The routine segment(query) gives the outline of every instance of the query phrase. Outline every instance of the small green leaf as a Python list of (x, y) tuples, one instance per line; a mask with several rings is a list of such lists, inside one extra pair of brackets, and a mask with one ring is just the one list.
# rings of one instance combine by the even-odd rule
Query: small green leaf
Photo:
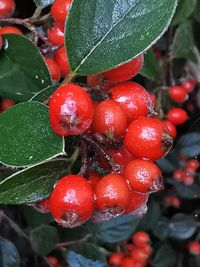
[(49, 196), (55, 183), (57, 179), (62, 177), (68, 173), (68, 166), (67, 162), (63, 159), (54, 159), (54, 160), (37, 165), (26, 169), (16, 173), (12, 175), (4, 180), (0, 182), (0, 204), (21, 204), (35, 202), (39, 201)]
[(162, 244), (162, 242), (158, 248), (157, 248), (151, 264), (152, 267), (175, 267), (177, 262), (177, 254), (175, 250), (173, 250), (171, 246), (167, 243)]
[(145, 54), (144, 59), (144, 64), (142, 70), (141, 69), (140, 74), (150, 79), (155, 81), (159, 81), (161, 76), (159, 68), (158, 60), (156, 58), (152, 50), (150, 50)]
[(170, 22), (175, 11), (176, 4), (176, 0), (142, 0), (138, 1), (104, 0), (90, 0), (86, 1), (78, 0), (74, 0), (66, 23), (65, 37), (67, 53), (72, 71), (80, 75), (86, 75), (101, 72), (119, 65), (135, 57), (149, 48), (152, 44), (156, 42), (166, 30)]
[(50, 124), (48, 107), (38, 102), (28, 102), (16, 105), (0, 115), (0, 161), (4, 164), (12, 166), (19, 167), (29, 166), (49, 159), (58, 155), (64, 154), (64, 141), (63, 137), (59, 136), (53, 132)]
[(49, 98), (53, 92), (57, 89), (59, 85), (52, 85), (54, 86), (50, 86), (46, 88), (45, 88), (31, 98), (30, 101), (35, 101), (42, 102), (48, 99), (49, 99)]
[(6, 98), (9, 98), (17, 102), (21, 102), (29, 100), (31, 97), (44, 88), (50, 86), (52, 83), (50, 75), (48, 69), (38, 48), (34, 45), (32, 41), (23, 35), (10, 34), (4, 36), (4, 48), (0, 52), (0, 95)]
[(15, 246), (12, 242), (0, 236), (0, 266), (3, 267), (19, 267), (20, 265), (20, 259), (19, 254), (16, 247)]
[(50, 253), (55, 247), (55, 246), (59, 241), (58, 233), (57, 231), (54, 227), (46, 225), (42, 225), (32, 230), (30, 234), (30, 241), (33, 248), (38, 254), (42, 255), (46, 255)]
[(37, 7), (38, 6), (42, 8), (44, 8), (54, 3), (55, 0), (34, 0), (34, 1)]
[(176, 12), (173, 19), (172, 24), (175, 25), (182, 23), (186, 20), (191, 16), (195, 9), (196, 8), (197, 0), (189, 0), (191, 1), (185, 0), (179, 0)]

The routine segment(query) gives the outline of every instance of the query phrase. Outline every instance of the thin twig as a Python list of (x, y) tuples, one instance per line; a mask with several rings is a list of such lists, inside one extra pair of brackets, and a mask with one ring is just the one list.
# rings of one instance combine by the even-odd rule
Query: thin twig
[(81, 151), (82, 155), (81, 160), (82, 165), (81, 163), (81, 168), (79, 172), (79, 175), (84, 176), (87, 174), (88, 166), (89, 161), (88, 156), (87, 144), (85, 142), (81, 141)]

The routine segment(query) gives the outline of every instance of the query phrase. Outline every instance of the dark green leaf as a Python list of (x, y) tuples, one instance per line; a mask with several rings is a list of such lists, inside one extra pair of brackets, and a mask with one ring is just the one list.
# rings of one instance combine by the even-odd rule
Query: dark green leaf
[(42, 255), (46, 255), (50, 253), (55, 247), (55, 246), (59, 241), (58, 233), (56, 229), (54, 227), (46, 225), (42, 225), (32, 230), (30, 234), (30, 238), (31, 244), (33, 248), (38, 254)]
[(170, 245), (166, 243), (164, 243), (159, 246), (153, 258), (152, 265), (150, 266), (155, 267), (173, 267), (177, 266), (176, 264), (177, 260), (177, 256), (176, 251), (172, 249)]
[(157, 160), (157, 163), (163, 172), (167, 173), (171, 173), (179, 167), (178, 160), (177, 162), (177, 157), (178, 155), (174, 152), (176, 151), (171, 151), (166, 157), (159, 160)]
[(21, 35), (11, 34), (4, 37), (5, 48), (0, 51), (0, 95), (4, 97), (9, 98), (17, 102), (21, 102), (29, 100), (33, 95), (52, 84), (50, 75), (47, 67), (37, 47), (33, 44), (31, 40)]
[(196, 7), (194, 11), (193, 17), (194, 17), (196, 21), (200, 22), (200, 15), (199, 17), (200, 11), (200, 1), (197, 1), (197, 3)]
[(19, 267), (20, 265), (20, 261), (19, 254), (14, 244), (10, 241), (0, 236), (0, 266), (3, 267)]
[(185, 22), (178, 27), (175, 34), (172, 46), (172, 49), (171, 54), (172, 58), (182, 58), (191, 59), (191, 55), (193, 50), (194, 44), (193, 35), (193, 31), (192, 26), (190, 22)]
[(52, 4), (54, 4), (52, 3), (56, 0), (34, 0), (34, 1), (37, 7), (38, 6), (42, 8), (44, 8)]
[(101, 263), (98, 261), (94, 261), (84, 257), (83, 256), (72, 251), (69, 251), (67, 255), (67, 261), (69, 265), (69, 267), (106, 267), (106, 265), (102, 263)]
[(24, 206), (23, 209), (23, 214), (25, 218), (25, 219), (29, 226), (36, 227), (42, 224), (47, 224), (53, 221), (53, 219), (51, 215), (49, 214), (44, 214), (37, 211), (32, 207), (26, 206)]
[(168, 237), (169, 233), (169, 228), (168, 226), (169, 222), (168, 218), (164, 217), (160, 217), (162, 218), (156, 223), (154, 228), (151, 230), (153, 230), (153, 234), (159, 239), (161, 240), (165, 240)]
[(175, 186), (177, 192), (180, 197), (186, 199), (200, 199), (200, 185), (195, 183), (191, 185), (185, 185), (181, 183), (176, 183)]
[(200, 133), (190, 133), (186, 134), (181, 137), (180, 138), (177, 144), (176, 149), (181, 153), (188, 157), (195, 157), (199, 155), (200, 153)]
[(191, 237), (195, 232), (197, 228), (196, 222), (193, 219), (190, 215), (183, 214), (179, 213), (181, 214), (175, 214), (172, 218), (170, 223), (169, 224), (169, 234), (171, 238), (183, 239), (187, 239)]
[(174, 25), (182, 23), (189, 18), (194, 11), (196, 7), (197, 1), (198, 0), (189, 0), (191, 1), (185, 0), (179, 0), (177, 9), (174, 17), (172, 23)]
[(57, 179), (60, 178), (68, 173), (68, 165), (66, 161), (60, 159), (56, 159), (51, 161), (28, 168), (13, 175), (7, 178), (0, 183), (0, 204), (20, 204), (27, 203), (36, 202), (45, 198), (48, 197)]
[(50, 124), (48, 107), (38, 102), (29, 102), (16, 105), (0, 115), (0, 161), (4, 164), (17, 167), (22, 166), (27, 166), (35, 164), (64, 153), (64, 139), (53, 132)]
[(51, 95), (58, 87), (57, 85), (52, 85), (54, 86), (50, 86), (42, 90), (31, 98), (30, 101), (35, 101), (42, 102), (48, 99), (49, 99), (49, 98)]
[(142, 70), (141, 69), (140, 74), (152, 80), (159, 81), (161, 76), (159, 68), (159, 65), (157, 60), (152, 50), (150, 50), (145, 54), (144, 59), (144, 64)]
[(129, 60), (148, 49), (166, 30), (171, 20), (175, 10), (176, 4), (176, 0), (142, 0), (138, 1), (104, 0), (90, 0), (86, 1), (78, 0), (74, 0), (67, 20), (66, 30), (65, 34), (67, 53), (72, 71), (80, 75), (84, 75), (101, 72), (119, 65)]

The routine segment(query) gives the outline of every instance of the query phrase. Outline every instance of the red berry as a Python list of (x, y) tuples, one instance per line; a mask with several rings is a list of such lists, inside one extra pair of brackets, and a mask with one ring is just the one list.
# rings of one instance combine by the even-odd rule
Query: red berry
[(137, 192), (146, 193), (160, 190), (163, 186), (162, 181), (162, 175), (160, 170), (158, 166), (154, 163), (150, 161), (137, 159), (138, 160), (134, 160), (127, 164), (124, 170), (124, 176), (129, 183), (132, 190)]
[(182, 124), (186, 122), (188, 118), (188, 116), (185, 110), (181, 108), (178, 108), (174, 107), (170, 109), (167, 114), (167, 119), (173, 123), (174, 125), (178, 125)]
[(89, 183), (91, 184), (94, 189), (100, 180), (101, 180), (102, 176), (99, 174), (94, 172), (90, 172), (88, 179)]
[(101, 74), (109, 80), (114, 83), (120, 82), (124, 82), (131, 79), (132, 78), (140, 71), (143, 65), (143, 64), (144, 59), (143, 54), (139, 56), (124, 64), (113, 69), (107, 71)]
[(134, 248), (131, 253), (131, 257), (137, 262), (141, 262), (143, 263), (147, 261), (148, 259), (148, 255), (145, 250), (144, 248), (140, 247), (134, 247)]
[(181, 182), (183, 178), (184, 174), (185, 173), (181, 170), (175, 170), (173, 174), (173, 179), (178, 180), (176, 181)]
[(6, 98), (4, 98), (1, 103), (0, 106), (2, 111), (6, 111), (8, 109), (12, 106), (16, 104), (14, 101)]
[(179, 198), (172, 196), (167, 196), (169, 197), (165, 197), (164, 200), (165, 203), (175, 208), (180, 208), (181, 202)]
[(93, 74), (95, 75), (88, 75), (87, 78), (87, 85), (91, 87), (94, 87), (100, 84), (102, 79), (101, 80), (101, 76), (99, 75)]
[(166, 127), (168, 128), (170, 134), (174, 139), (177, 135), (177, 131), (176, 127), (173, 123), (168, 120), (164, 120), (163, 122)]
[(146, 245), (150, 242), (149, 234), (143, 231), (138, 231), (140, 232), (136, 232), (132, 237), (132, 240), (135, 245), (139, 247), (142, 247)]
[(190, 243), (189, 241), (188, 248), (189, 252), (194, 255), (200, 255), (200, 243), (199, 243), (195, 241), (191, 241)]
[(153, 250), (151, 246), (147, 244), (143, 247), (143, 248), (147, 255), (150, 256), (151, 256), (151, 255), (153, 252)]
[(136, 211), (136, 216), (138, 210), (144, 208), (148, 200), (149, 196), (149, 194), (139, 193), (141, 192), (132, 191), (130, 194), (129, 201), (128, 205), (125, 211), (125, 214), (134, 214)]
[(129, 189), (124, 177), (118, 174), (110, 174), (105, 176), (100, 180), (95, 189), (96, 197), (96, 208), (104, 212), (111, 211), (114, 215), (114, 213), (119, 214), (123, 213), (127, 206), (129, 201)]
[(55, 53), (55, 60), (59, 67), (60, 67), (61, 75), (64, 78), (69, 74), (70, 68), (67, 55), (66, 52), (64, 45), (63, 47), (59, 48)]
[(153, 105), (154, 108), (156, 106), (156, 102), (157, 100), (155, 94), (153, 92), (149, 92), (149, 94), (151, 101)]
[(51, 13), (52, 17), (56, 20), (55, 21), (64, 25), (65, 23), (66, 17), (68, 14), (68, 12), (72, 2), (72, 0), (55, 0), (54, 3), (51, 8)]
[(52, 80), (57, 81), (60, 79), (60, 69), (56, 62), (53, 58), (50, 58), (45, 56), (44, 59), (46, 63), (49, 70), (50, 74), (52, 78)]
[(1, 50), (3, 43), (3, 39), (1, 35), (0, 36), (0, 50)]
[(11, 15), (14, 12), (15, 8), (15, 1), (13, 0), (0, 0), (0, 18), (2, 17), (6, 17)]
[(194, 182), (194, 176), (190, 174), (186, 173), (185, 173), (182, 178), (182, 182), (186, 185), (192, 185)]
[(113, 253), (109, 258), (108, 263), (111, 265), (116, 266), (120, 266), (120, 264), (121, 264), (124, 257), (125, 257), (124, 253), (120, 252), (116, 253)]
[(131, 257), (124, 257), (124, 259), (123, 259), (121, 264), (120, 267), (135, 267), (135, 260)]
[(133, 155), (127, 150), (125, 146), (121, 146), (120, 148), (113, 150), (115, 149), (111, 150), (108, 150), (107, 153), (112, 157), (115, 162), (119, 164), (124, 166), (125, 165), (126, 165), (131, 161), (134, 159)]
[(58, 181), (53, 190), (50, 197), (50, 206), (51, 212), (53, 216), (57, 223), (63, 225), (61, 226), (72, 228), (80, 225), (89, 219), (92, 214), (94, 207), (94, 193), (92, 187), (86, 179), (80, 176), (76, 175), (67, 175)]
[(200, 166), (200, 162), (197, 160), (189, 160), (186, 165), (185, 167), (187, 168), (187, 167), (194, 171), (196, 171)]
[(42, 213), (49, 213), (50, 211), (50, 198), (45, 198), (47, 199), (43, 199), (42, 201), (34, 203), (33, 206), (36, 210)]
[(125, 82), (125, 83), (117, 85), (111, 88), (110, 90), (112, 97), (112, 99), (119, 103), (126, 113), (127, 116), (129, 121), (135, 120), (136, 119), (140, 116), (144, 115), (145, 116), (149, 113), (151, 112), (152, 106), (151, 100), (149, 95), (145, 88), (140, 85), (140, 84), (133, 82)]
[(66, 136), (71, 135), (78, 135), (84, 133), (90, 126), (92, 122), (94, 112), (94, 108), (89, 94), (85, 92), (83, 88), (77, 85), (71, 83), (71, 84), (60, 86), (52, 95), (49, 102), (50, 119), (53, 130), (58, 134)]
[(186, 91), (186, 92), (190, 93), (193, 92), (194, 89), (197, 83), (198, 82), (194, 79), (190, 79), (192, 80), (187, 80), (182, 83), (181, 85)]
[(58, 259), (54, 257), (50, 256), (49, 255), (48, 259), (51, 264), (55, 266), (58, 262)]
[(145, 158), (149, 159), (154, 160), (164, 157), (169, 151), (173, 143), (173, 139), (169, 134), (168, 130), (160, 120), (156, 118), (152, 118), (140, 117), (140, 118), (132, 122), (129, 126), (126, 134), (124, 139), (125, 145), (130, 152), (135, 156), (141, 158)]
[(8, 34), (14, 34), (23, 35), (23, 33), (18, 28), (11, 26), (5, 26), (1, 28), (0, 29), (0, 33), (1, 35)]
[(98, 104), (95, 110), (94, 115), (92, 126), (92, 130), (97, 133), (101, 134), (105, 134), (108, 138), (113, 139), (117, 139), (122, 138), (125, 133), (127, 126), (127, 120), (126, 115), (122, 108), (121, 108), (119, 104), (112, 100), (104, 100)]
[(62, 45), (64, 45), (64, 29), (63, 25), (57, 24), (59, 23), (53, 23), (55, 24), (51, 27), (53, 28), (48, 29), (47, 34), (48, 39), (52, 44), (57, 46)]
[(188, 95), (186, 90), (183, 87), (179, 86), (173, 86), (169, 87), (168, 93), (170, 98), (174, 101), (179, 103), (179, 102), (181, 103), (187, 100), (188, 99)]

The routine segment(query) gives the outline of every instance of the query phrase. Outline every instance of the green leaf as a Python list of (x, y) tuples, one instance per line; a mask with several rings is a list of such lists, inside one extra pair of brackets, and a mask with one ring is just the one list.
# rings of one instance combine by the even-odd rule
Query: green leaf
[(152, 230), (153, 230), (153, 234), (159, 239), (162, 240), (166, 240), (169, 234), (169, 226), (168, 228), (169, 223), (169, 219), (163, 216), (163, 218), (162, 216), (158, 222), (157, 220), (157, 222)]
[(189, 59), (191, 58), (191, 54), (193, 50), (194, 45), (193, 34), (193, 30), (192, 26), (190, 22), (186, 22), (182, 24), (177, 28), (177, 29), (174, 37), (171, 54), (172, 58), (184, 58)]
[(15, 246), (12, 242), (0, 236), (0, 266), (3, 267), (19, 267), (20, 265), (20, 259), (19, 254), (16, 247)]
[(63, 159), (56, 159), (51, 161), (40, 164), (26, 169), (12, 175), (4, 180), (0, 182), (0, 204), (21, 204), (35, 202), (39, 201), (49, 196), (55, 183), (57, 179), (62, 177), (68, 173), (68, 166), (67, 162)]
[(188, 157), (195, 157), (199, 155), (200, 153), (200, 133), (189, 133), (184, 135), (183, 135), (179, 140), (176, 147), (177, 151), (179, 151), (179, 153), (183, 154)]
[(50, 86), (46, 88), (45, 88), (31, 98), (30, 101), (35, 101), (42, 102), (48, 99), (49, 99), (49, 98), (53, 92), (57, 89), (59, 85), (52, 85), (54, 86)]
[(145, 54), (144, 59), (144, 64), (142, 70), (141, 69), (140, 74), (150, 79), (155, 81), (159, 81), (161, 76), (159, 68), (158, 60), (156, 58), (152, 50), (150, 50)]
[(52, 83), (50, 75), (47, 67), (38, 48), (35, 46), (31, 40), (22, 35), (11, 34), (4, 36), (4, 48), (0, 52), (0, 95), (6, 98), (9, 98), (17, 102), (21, 102), (29, 100), (31, 97), (44, 88), (50, 86)]
[(176, 12), (173, 19), (172, 24), (175, 25), (182, 23), (186, 20), (191, 16), (195, 9), (196, 8), (197, 0), (189, 0), (191, 1), (185, 0), (179, 0)]
[(154, 254), (153, 260), (151, 266), (154, 267), (173, 267), (177, 266), (176, 264), (177, 260), (177, 256), (176, 251), (172, 249), (170, 245), (167, 243), (163, 243), (165, 244), (161, 244), (156, 251), (155, 256)]
[(176, 0), (134, 0), (130, 1), (112, 0), (90, 0), (86, 1), (78, 0), (74, 0), (67, 20), (65, 33), (66, 47), (69, 60), (72, 72), (82, 75), (93, 74), (107, 70), (119, 65), (135, 57), (149, 48), (152, 44), (156, 42), (166, 30), (170, 22), (175, 11), (176, 4)]
[(48, 107), (38, 102), (28, 102), (16, 105), (0, 115), (0, 161), (4, 164), (17, 167), (23, 166), (29, 166), (49, 159), (58, 155), (64, 154), (64, 138), (54, 133), (51, 127), (49, 119), (49, 114)]
[(47, 224), (53, 221), (54, 221), (52, 216), (49, 214), (48, 213), (44, 214), (37, 211), (32, 207), (28, 206), (23, 206), (23, 214), (28, 225), (32, 227), (36, 227), (42, 224)]
[(58, 233), (56, 229), (54, 227), (46, 225), (42, 225), (32, 230), (30, 234), (30, 240), (32, 247), (38, 254), (42, 255), (46, 255), (50, 253), (55, 247), (55, 246), (59, 241)]
[(176, 183), (175, 186), (175, 188), (179, 196), (184, 199), (188, 199), (193, 200), (191, 199), (195, 200), (200, 199), (200, 188), (199, 184), (195, 183), (194, 183), (191, 185), (185, 185), (181, 183)]
[(44, 8), (54, 3), (55, 0), (34, 0), (34, 1), (37, 7), (38, 6), (42, 8)]
[(196, 7), (194, 11), (193, 17), (194, 17), (196, 21), (200, 22), (200, 15), (199, 17), (200, 11), (200, 1), (197, 1), (197, 3)]

